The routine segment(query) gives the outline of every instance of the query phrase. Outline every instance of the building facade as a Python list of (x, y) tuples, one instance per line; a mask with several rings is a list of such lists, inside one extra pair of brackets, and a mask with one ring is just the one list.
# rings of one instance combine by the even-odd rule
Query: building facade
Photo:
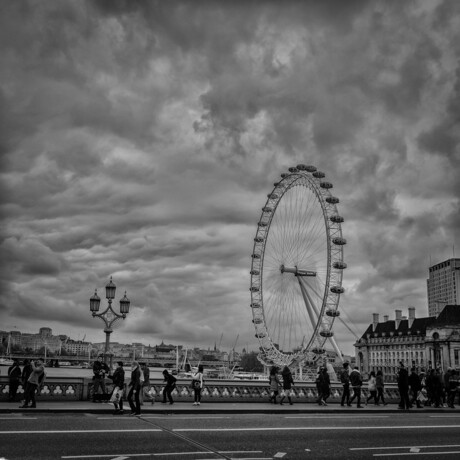
[(389, 320), (389, 316), (384, 316), (384, 320), (380, 323), (378, 314), (373, 314), (373, 322), (368, 327), (363, 335), (355, 344), (356, 362), (362, 373), (367, 374), (373, 371), (382, 370), (387, 382), (395, 382), (399, 362), (403, 362), (407, 368), (415, 367), (419, 370), (434, 367), (438, 367), (445, 370), (449, 367), (459, 367), (460, 341), (460, 309), (455, 305), (447, 305), (438, 316), (432, 316), (421, 318), (415, 318), (415, 307), (409, 307), (407, 316), (402, 316), (402, 310), (395, 310), (395, 320)]
[(437, 316), (446, 304), (460, 306), (460, 258), (453, 258), (429, 267), (429, 277), (427, 281), (428, 307), (428, 316)]

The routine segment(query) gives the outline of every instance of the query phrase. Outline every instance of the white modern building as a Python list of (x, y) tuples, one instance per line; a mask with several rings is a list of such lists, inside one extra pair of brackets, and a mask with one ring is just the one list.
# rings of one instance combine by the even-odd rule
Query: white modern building
[(428, 306), (428, 312), (429, 316), (438, 316), (446, 304), (460, 306), (460, 258), (453, 258), (429, 267), (429, 277), (427, 280)]

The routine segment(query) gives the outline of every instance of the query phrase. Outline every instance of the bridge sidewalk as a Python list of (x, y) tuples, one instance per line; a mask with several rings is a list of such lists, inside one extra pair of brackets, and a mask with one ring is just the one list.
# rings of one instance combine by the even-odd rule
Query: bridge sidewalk
[[(200, 406), (195, 406), (190, 402), (177, 402), (172, 405), (156, 402), (154, 405), (147, 403), (140, 407), (143, 414), (194, 414), (198, 413), (211, 414), (253, 414), (267, 413), (294, 414), (305, 413), (310, 414), (333, 413), (337, 414), (362, 413), (399, 413), (406, 412), (399, 409), (397, 404), (390, 404), (383, 406), (367, 405), (360, 409), (355, 406), (349, 407), (342, 407), (337, 403), (332, 403), (327, 406), (320, 406), (314, 403), (301, 403), (277, 405), (260, 402), (255, 403), (247, 402), (211, 402), (203, 401)], [(0, 402), (0, 413), (28, 414), (39, 413), (77, 413), (112, 414), (114, 409), (111, 403), (93, 403), (89, 401), (64, 401), (60, 402), (46, 401), (41, 402), (38, 398), (36, 408), (20, 409), (20, 402)], [(409, 412), (452, 413), (460, 414), (460, 405), (455, 408), (438, 408), (426, 407), (421, 409), (413, 408)], [(129, 404), (124, 402), (125, 415), (130, 413)]]

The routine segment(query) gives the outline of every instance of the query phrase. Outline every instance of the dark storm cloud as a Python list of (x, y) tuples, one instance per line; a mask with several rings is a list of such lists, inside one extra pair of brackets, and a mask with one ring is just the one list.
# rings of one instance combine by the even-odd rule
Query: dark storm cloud
[[(118, 286), (117, 299), (127, 290), (133, 306), (128, 320), (118, 325), (118, 341), (156, 342), (162, 339), (194, 345), (213, 343), (223, 330), (240, 331), (255, 348), (248, 289), (251, 250), (261, 208), (280, 173), (299, 163), (315, 164), (334, 185), (333, 193), (341, 199), (339, 212), (344, 215), (345, 258), (349, 265), (343, 281), (348, 291), (341, 301), (350, 318), (365, 328), (373, 311), (385, 311), (409, 303), (426, 310), (425, 278), (430, 255), (437, 262), (452, 255), (452, 245), (458, 245), (459, 212), (458, 149), (460, 11), (457, 1), (285, 1), (195, 1), (85, 1), (22, 1), (2, 2), (0, 25), (0, 141), (2, 234), (0, 256), (9, 263), (1, 269), (0, 323), (18, 325), (21, 317), (52, 323), (56, 332), (88, 330), (93, 339), (100, 337), (99, 326), (88, 313), (88, 301), (97, 286), (100, 293), (111, 274)], [(339, 325), (338, 336), (351, 351), (350, 340)]]

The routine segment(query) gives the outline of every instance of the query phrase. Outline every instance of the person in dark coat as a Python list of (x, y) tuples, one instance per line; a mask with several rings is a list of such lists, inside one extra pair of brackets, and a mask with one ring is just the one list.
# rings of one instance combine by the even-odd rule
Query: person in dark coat
[(285, 366), (282, 371), (283, 385), (283, 396), (282, 396), (280, 401), (280, 405), (282, 405), (285, 398), (287, 396), (289, 404), (292, 405), (291, 394), (292, 386), (294, 383), (293, 379), (292, 374), (288, 366)]
[(353, 395), (351, 399), (350, 400), (350, 406), (356, 397), (357, 400), (357, 408), (362, 408), (361, 403), (361, 389), (363, 382), (362, 377), (357, 366), (355, 366), (353, 370), (350, 374), (350, 384), (352, 387), (353, 391)]
[(165, 383), (165, 386), (163, 390), (163, 399), (162, 403), (166, 405), (167, 399), (166, 401), (167, 397), (169, 401), (169, 405), (174, 403), (172, 396), (172, 391), (175, 389), (176, 385), (176, 378), (172, 375), (165, 369), (163, 372), (164, 379)]
[[(117, 367), (114, 372), (109, 378), (112, 379), (114, 386), (113, 392), (117, 391), (119, 396), (113, 403), (115, 409), (114, 414), (124, 414), (123, 405), (123, 395), (125, 383), (125, 373), (123, 368), (123, 364), (122, 360), (117, 362)], [(121, 390), (121, 392), (118, 391)]]
[(319, 377), (319, 385), (320, 393), (319, 404), (322, 405), (327, 406), (327, 402), (326, 404), (327, 399), (330, 395), (330, 379), (329, 375), (325, 366), (324, 366), (320, 368)]
[(9, 384), (9, 401), (12, 402), (16, 400), (17, 391), (20, 383), (22, 374), (20, 369), (19, 362), (15, 359), (12, 366), (10, 366), (8, 370)]
[(340, 374), (340, 380), (342, 384), (343, 388), (342, 396), (341, 401), (341, 406), (345, 405), (350, 406), (350, 383), (349, 368), (349, 364), (350, 363), (347, 362), (343, 363), (343, 368)]
[[(132, 411), (130, 415), (140, 415), (141, 413), (139, 396), (142, 386), (140, 379), (140, 369), (139, 365), (137, 361), (133, 361), (131, 368), (132, 369), (131, 376), (131, 380), (129, 384), (128, 402)], [(134, 402), (132, 401), (134, 396)]]
[(103, 357), (104, 356), (100, 355), (93, 365), (93, 395), (92, 400), (94, 403), (99, 401), (96, 400), (96, 396), (98, 393), (100, 387), (103, 394), (106, 394), (105, 379), (105, 375), (109, 374), (110, 370), (107, 364), (103, 362)]
[(24, 366), (22, 371), (21, 378), (22, 386), (25, 392), (26, 385), (31, 373), (32, 373), (33, 369), (32, 370), (32, 365), (29, 359), (25, 359), (24, 362)]
[(421, 381), (419, 376), (417, 373), (415, 368), (414, 367), (411, 369), (411, 373), (408, 378), (408, 383), (411, 391), (411, 395), (410, 406), (411, 408), (415, 403), (418, 409), (422, 407), (420, 401), (417, 399), (420, 391), (422, 390)]
[(409, 397), (409, 378), (407, 370), (402, 362), (400, 362), (397, 377), (397, 382), (398, 388), (400, 395), (400, 402), (398, 408), (404, 410), (409, 410), (410, 406)]
[(385, 407), (387, 404), (384, 398), (384, 378), (382, 370), (379, 369), (377, 372), (376, 377), (377, 400), (377, 404), (379, 404), (380, 399), (381, 400)]

